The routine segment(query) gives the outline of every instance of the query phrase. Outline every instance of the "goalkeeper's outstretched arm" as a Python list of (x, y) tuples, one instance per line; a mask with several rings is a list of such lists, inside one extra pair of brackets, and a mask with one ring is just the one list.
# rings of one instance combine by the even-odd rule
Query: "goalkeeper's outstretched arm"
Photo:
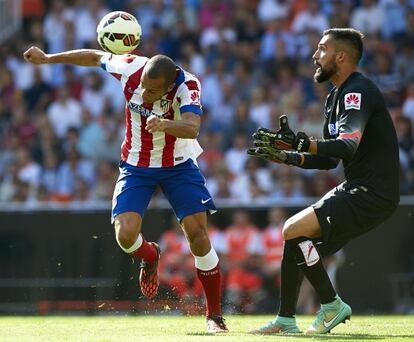
[(304, 169), (314, 169), (327, 170), (331, 169), (336, 168), (340, 160), (337, 158), (330, 157), (307, 153), (303, 153), (302, 156), (302, 163), (298, 166)]
[(80, 66), (100, 66), (101, 57), (106, 53), (99, 50), (90, 49), (86, 49), (70, 50), (65, 52), (53, 54), (47, 54), (42, 50), (38, 47), (32, 46), (28, 50), (24, 52), (24, 59), (29, 62), (35, 64), (48, 64), (55, 63), (72, 64)]

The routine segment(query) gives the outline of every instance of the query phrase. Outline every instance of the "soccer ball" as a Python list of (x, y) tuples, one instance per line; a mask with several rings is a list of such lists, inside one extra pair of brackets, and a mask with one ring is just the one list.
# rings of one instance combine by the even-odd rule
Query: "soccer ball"
[(99, 23), (97, 27), (97, 40), (103, 50), (115, 54), (124, 54), (132, 52), (139, 44), (140, 42), (142, 32), (141, 27), (136, 18), (132, 15), (126, 12), (120, 11), (115, 11), (104, 16)]

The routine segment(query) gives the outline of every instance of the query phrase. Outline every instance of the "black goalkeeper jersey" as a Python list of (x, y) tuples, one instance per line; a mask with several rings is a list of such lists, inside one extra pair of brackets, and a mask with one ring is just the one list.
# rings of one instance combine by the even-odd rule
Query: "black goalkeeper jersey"
[(304, 168), (331, 168), (337, 165), (339, 158), (343, 161), (346, 182), (350, 184), (364, 186), (370, 191), (387, 202), (398, 203), (399, 199), (399, 153), (396, 132), (391, 118), (386, 106), (384, 97), (374, 83), (358, 72), (353, 72), (338, 89), (334, 88), (329, 94), (325, 103), (324, 113), (325, 119), (323, 131), (324, 139), (317, 142), (317, 155), (306, 154)]

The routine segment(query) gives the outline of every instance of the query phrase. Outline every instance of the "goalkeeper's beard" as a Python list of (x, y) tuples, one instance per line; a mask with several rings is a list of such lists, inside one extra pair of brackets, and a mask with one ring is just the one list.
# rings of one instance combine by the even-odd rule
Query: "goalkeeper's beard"
[(327, 81), (337, 72), (338, 68), (338, 67), (335, 61), (334, 60), (329, 63), (327, 63), (324, 67), (320, 66), (316, 71), (314, 75), (314, 78), (315, 82), (320, 83)]

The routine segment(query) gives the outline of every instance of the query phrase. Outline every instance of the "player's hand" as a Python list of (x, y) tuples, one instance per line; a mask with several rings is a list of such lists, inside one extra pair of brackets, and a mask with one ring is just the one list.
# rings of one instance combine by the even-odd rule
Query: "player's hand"
[(277, 149), (269, 147), (257, 147), (253, 148), (249, 148), (246, 153), (253, 156), (262, 158), (273, 162), (287, 164), (287, 165), (300, 166), (302, 159), (299, 153), (291, 152)]
[(253, 134), (254, 144), (257, 147), (268, 147), (275, 148), (281, 150), (296, 150), (300, 152), (308, 152), (310, 144), (310, 139), (304, 132), (300, 132), (296, 135), (290, 128), (288, 124), (288, 119), (286, 115), (282, 115), (279, 119), (279, 123), (280, 127), (278, 131), (274, 132), (265, 128), (260, 128), (257, 132)]
[(48, 62), (48, 56), (44, 51), (37, 47), (33, 46), (26, 50), (23, 55), (25, 60), (31, 63), (36, 64), (44, 64)]
[(147, 120), (146, 123), (146, 130), (151, 133), (158, 132), (163, 132), (165, 128), (164, 121), (165, 120), (161, 119), (154, 115), (150, 115)]

